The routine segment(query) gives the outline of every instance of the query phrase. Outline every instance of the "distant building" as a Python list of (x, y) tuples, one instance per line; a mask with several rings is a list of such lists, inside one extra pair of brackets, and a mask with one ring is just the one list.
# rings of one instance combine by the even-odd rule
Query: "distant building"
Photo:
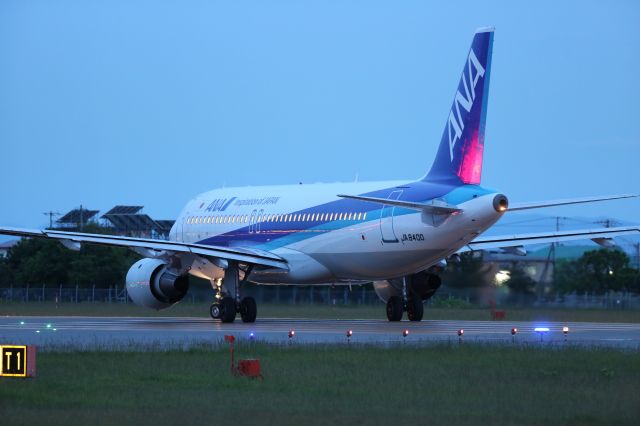
[(94, 218), (99, 212), (98, 210), (90, 210), (83, 208), (81, 205), (80, 208), (74, 209), (65, 214), (60, 218), (56, 220), (56, 224), (57, 224), (59, 228), (71, 228), (79, 230), (82, 230), (85, 225), (91, 222)]
[(82, 207), (69, 211), (56, 221), (56, 228), (82, 231), (85, 225), (93, 223), (101, 225), (112, 229), (115, 235), (127, 236), (144, 238), (167, 239), (171, 229), (175, 221), (171, 220), (154, 220), (149, 215), (142, 213), (143, 206), (131, 206), (117, 205), (100, 217), (101, 221), (97, 221), (99, 210), (90, 210)]
[(489, 252), (484, 257), (484, 261), (491, 266), (488, 273), (498, 287), (507, 281), (511, 270), (515, 267), (519, 267), (528, 276), (537, 283), (537, 293), (544, 294), (552, 290), (554, 275), (555, 261), (562, 260), (574, 260), (580, 258), (585, 252), (599, 249), (600, 247), (596, 245), (556, 245), (552, 252), (552, 245), (548, 245), (544, 247), (528, 253), (524, 256), (517, 255), (512, 253)]
[(146, 214), (140, 213), (144, 206), (127, 206), (119, 205), (114, 207), (102, 216), (100, 217), (105, 220), (108, 226), (114, 229), (115, 233), (118, 235), (147, 238), (160, 238), (164, 239), (168, 238), (170, 230), (174, 223), (172, 220), (155, 220)]
[(19, 240), (12, 240), (1, 243), (0, 244), (0, 258), (6, 258), (10, 249), (17, 244), (18, 244)]

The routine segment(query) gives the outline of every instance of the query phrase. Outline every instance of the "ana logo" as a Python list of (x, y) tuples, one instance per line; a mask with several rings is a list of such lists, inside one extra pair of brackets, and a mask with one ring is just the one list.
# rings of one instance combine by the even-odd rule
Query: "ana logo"
[(226, 210), (226, 208), (238, 197), (233, 197), (229, 199), (216, 199), (211, 202), (206, 208), (205, 211), (209, 212), (222, 211)]
[(465, 124), (461, 114), (460, 106), (468, 113), (471, 111), (475, 97), (475, 88), (480, 78), (484, 76), (485, 70), (477, 58), (472, 48), (468, 57), (468, 65), (462, 74), (461, 79), (464, 89), (464, 97), (459, 87), (455, 97), (453, 106), (449, 116), (447, 128), (448, 132), (451, 162), (453, 162), (453, 149), (455, 145), (460, 138), (464, 129)]

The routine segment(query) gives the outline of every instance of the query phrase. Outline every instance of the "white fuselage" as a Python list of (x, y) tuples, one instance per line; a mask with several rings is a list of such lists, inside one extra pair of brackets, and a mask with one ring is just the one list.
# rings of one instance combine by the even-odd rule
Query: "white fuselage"
[[(397, 199), (416, 191), (414, 183), (407, 181), (387, 182), (374, 182), (273, 186), (217, 189), (198, 195), (185, 206), (171, 231), (170, 239), (175, 241), (248, 248), (259, 251), (269, 251), (287, 260), (290, 270), (255, 269), (250, 277), (253, 282), (273, 283), (326, 284), (330, 283), (368, 281), (393, 278), (422, 271), (454, 253), (497, 221), (502, 214), (494, 209), (493, 200), (495, 193), (478, 187), (455, 188), (440, 199), (454, 197), (462, 212), (444, 217), (426, 214), (421, 211), (341, 198), (336, 195), (370, 193), (386, 188), (384, 198)], [(212, 279), (222, 276), (223, 270), (211, 264), (201, 264), (191, 270), (192, 274)]]

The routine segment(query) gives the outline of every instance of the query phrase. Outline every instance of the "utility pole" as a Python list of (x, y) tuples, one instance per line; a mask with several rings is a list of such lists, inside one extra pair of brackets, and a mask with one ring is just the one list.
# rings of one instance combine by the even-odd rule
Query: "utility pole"
[[(552, 267), (553, 265), (552, 274), (552, 278), (554, 287), (555, 287), (556, 281), (556, 262), (557, 258), (556, 257), (557, 253), (556, 252), (556, 248), (558, 244), (557, 242), (553, 242), (550, 251), (550, 255), (552, 258)], [(560, 220), (564, 218), (562, 218), (558, 216), (556, 216), (556, 232), (560, 232)]]
[(80, 205), (80, 232), (84, 231), (83, 230), (83, 223), (84, 225), (83, 216), (83, 207), (84, 206)]
[(50, 224), (49, 225), (49, 229), (52, 229), (53, 227), (52, 223), (53, 221), (53, 217), (61, 215), (61, 213), (52, 211), (47, 211), (49, 212), (43, 212), (44, 215), (49, 217)]
[(596, 224), (600, 224), (604, 226), (606, 228), (610, 228), (619, 224), (619, 222), (613, 219), (608, 219), (604, 220), (595, 222)]

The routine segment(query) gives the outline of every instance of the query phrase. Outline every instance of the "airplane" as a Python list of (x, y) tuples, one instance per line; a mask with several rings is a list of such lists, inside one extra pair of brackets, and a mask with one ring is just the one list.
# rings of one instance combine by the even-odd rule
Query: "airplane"
[(613, 237), (640, 233), (640, 226), (634, 226), (498, 236), (481, 235), (507, 212), (635, 197), (631, 194), (512, 204), (504, 194), (480, 185), (481, 179), (494, 28), (481, 28), (476, 31), (464, 62), (463, 69), (433, 164), (424, 176), (414, 180), (225, 188), (199, 194), (185, 205), (166, 240), (104, 235), (47, 229), (42, 230), (0, 227), (0, 234), (56, 239), (69, 249), (79, 250), (82, 243), (126, 247), (143, 256), (126, 274), (126, 286), (129, 296), (135, 304), (158, 310), (170, 307), (181, 300), (188, 292), (190, 275), (211, 280), (214, 297), (209, 314), (224, 323), (232, 323), (239, 312), (242, 322), (253, 323), (257, 316), (257, 305), (253, 297), (241, 297), (244, 284), (248, 282), (265, 285), (343, 285), (372, 283), (377, 294), (385, 302), (388, 321), (400, 321), (406, 311), (409, 321), (422, 321), (425, 300), (433, 296), (442, 283), (437, 272), (447, 259), (469, 250), (501, 249), (522, 252), (524, 245), (584, 239), (607, 245)]

